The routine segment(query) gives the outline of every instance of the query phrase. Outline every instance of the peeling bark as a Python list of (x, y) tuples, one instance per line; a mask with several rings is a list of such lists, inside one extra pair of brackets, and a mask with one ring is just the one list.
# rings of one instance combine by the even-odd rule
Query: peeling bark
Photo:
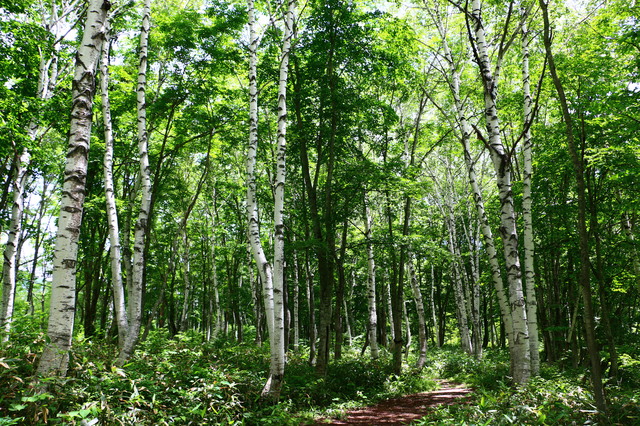
[(50, 342), (45, 348), (39, 362), (38, 373), (42, 375), (54, 375), (65, 376), (67, 372), (74, 325), (76, 283), (76, 271), (78, 244), (85, 193), (89, 146), (92, 122), (93, 95), (95, 90), (95, 74), (104, 37), (104, 27), (110, 4), (107, 0), (91, 0), (88, 7), (83, 36), (77, 52), (75, 70), (72, 86), (72, 104), (70, 129), (57, 235), (54, 253), (52, 285), (50, 303), (50, 311), (47, 334)]

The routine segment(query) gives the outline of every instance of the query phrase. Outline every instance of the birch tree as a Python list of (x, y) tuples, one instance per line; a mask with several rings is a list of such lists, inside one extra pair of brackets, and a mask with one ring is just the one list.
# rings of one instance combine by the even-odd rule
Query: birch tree
[(16, 266), (18, 240), (22, 230), (22, 216), (24, 208), (23, 196), (27, 178), (27, 171), (30, 160), (30, 152), (25, 148), (19, 157), (13, 180), (13, 194), (11, 219), (6, 246), (3, 257), (2, 282), (2, 304), (0, 307), (0, 335), (2, 335), (2, 342), (7, 342), (9, 338), (14, 308), (16, 285), (17, 264)]
[[(15, 169), (14, 174), (11, 178), (12, 200), (11, 216), (6, 244), (3, 256), (2, 289), (2, 304), (0, 308), (0, 332), (3, 342), (8, 341), (13, 316), (18, 266), (19, 249), (22, 245), (21, 237), (24, 208), (24, 193), (31, 162), (31, 153), (29, 147), (18, 148), (12, 140), (13, 149), (16, 153)], [(63, 1), (59, 5), (55, 1), (48, 7), (43, 7), (40, 14), (40, 24), (52, 37), (52, 45), (45, 48), (39, 48), (39, 63), (35, 98), (39, 100), (46, 100), (51, 98), (60, 80), (59, 59), (61, 46), (70, 21), (74, 19), (74, 14), (79, 10), (79, 0)], [(32, 142), (37, 141), (45, 132), (37, 119), (32, 119), (27, 128), (28, 139)]]
[(39, 361), (38, 374), (66, 376), (73, 333), (76, 291), (76, 269), (78, 244), (85, 193), (85, 188), (92, 120), (93, 95), (95, 90), (95, 75), (104, 37), (104, 27), (110, 4), (107, 0), (91, 0), (88, 6), (82, 39), (78, 48), (72, 87), (72, 105), (68, 146), (54, 257), (49, 319), (47, 334), (49, 341)]
[[(511, 153), (502, 143), (501, 126), (497, 107), (498, 79), (506, 46), (503, 39), (500, 45), (497, 57), (497, 64), (494, 72), (490, 61), (480, 0), (473, 0), (470, 14), (466, 16), (469, 21), (469, 37), (482, 80), (484, 96), (484, 111), (488, 138), (486, 142), (494, 167), (501, 208), (500, 215), (500, 231), (502, 239), (509, 291), (509, 307), (512, 324), (509, 346), (511, 355), (511, 370), (515, 383), (524, 383), (528, 381), (531, 373), (530, 362), (530, 348), (525, 299), (523, 291), (514, 206), (512, 190), (512, 174)], [(510, 2), (508, 23), (512, 5)]]
[(118, 356), (117, 364), (122, 365), (132, 356), (139, 338), (142, 320), (143, 290), (143, 283), (145, 263), (145, 238), (149, 225), (148, 221), (151, 201), (151, 182), (148, 149), (148, 134), (147, 130), (146, 97), (148, 57), (148, 42), (151, 15), (150, 0), (145, 0), (142, 12), (142, 23), (140, 32), (138, 77), (136, 90), (137, 116), (137, 129), (139, 164), (139, 169), (142, 198), (137, 220), (134, 229), (134, 237), (132, 269), (128, 303), (129, 325), (125, 342)]
[(284, 286), (285, 270), (284, 235), (284, 211), (286, 171), (287, 95), (288, 72), (295, 11), (295, 0), (287, 0), (281, 5), (284, 9), (284, 30), (280, 63), (278, 91), (277, 152), (275, 183), (274, 228), (274, 329), (274, 337), (270, 340), (275, 349), (271, 354), (276, 358), (272, 360), (272, 372), (263, 392), (269, 395), (274, 399), (278, 399), (284, 373), (285, 363), (285, 329)]
[(121, 249), (113, 176), (113, 161), (114, 141), (109, 94), (109, 65), (110, 31), (109, 19), (105, 30), (105, 40), (102, 48), (101, 63), (101, 78), (100, 82), (105, 145), (105, 150), (103, 162), (106, 208), (109, 230), (111, 275), (115, 314), (118, 331), (118, 347), (123, 347), (128, 329), (128, 322), (122, 274)]
[(278, 89), (278, 124), (276, 174), (274, 185), (274, 196), (275, 200), (274, 211), (274, 267), (268, 262), (261, 243), (256, 190), (256, 178), (255, 173), (258, 138), (257, 50), (259, 41), (256, 30), (256, 13), (253, 0), (248, 0), (249, 28), (249, 140), (246, 165), (247, 171), (247, 206), (249, 239), (253, 256), (257, 264), (262, 281), (265, 310), (269, 335), (271, 360), (269, 377), (262, 391), (262, 397), (276, 401), (279, 397), (285, 370), (284, 266), (284, 225), (283, 221), (286, 160), (286, 148), (287, 112), (286, 105), (288, 66), (294, 18), (295, 2), (291, 0), (287, 1), (286, 7)]
[(512, 322), (508, 300), (504, 287), (496, 246), (485, 208), (483, 195), (478, 180), (476, 170), (476, 161), (472, 155), (470, 142), (473, 134), (473, 130), (468, 118), (468, 113), (462, 100), (460, 92), (461, 66), (455, 61), (448, 42), (447, 29), (435, 9), (428, 9), (442, 41), (442, 54), (445, 62), (448, 75), (447, 80), (454, 103), (457, 121), (457, 126), (451, 126), (459, 128), (459, 136), (463, 151), (469, 186), (476, 210), (486, 252), (488, 256), (492, 279), (499, 305), (502, 319), (508, 336), (511, 336)]
[[(274, 321), (273, 274), (272, 267), (268, 260), (261, 243), (256, 188), (257, 186), (255, 172), (258, 143), (258, 102), (257, 79), (257, 52), (259, 39), (256, 29), (256, 13), (253, 0), (247, 0), (249, 23), (249, 142), (246, 160), (247, 180), (247, 197), (248, 235), (252, 254), (257, 265), (263, 287), (263, 294), (267, 326), (270, 339), (273, 339), (275, 331)], [(276, 383), (271, 376), (271, 370), (269, 378), (263, 390), (263, 395), (275, 390)], [(273, 363), (275, 346), (271, 344), (271, 359)]]
[(372, 241), (372, 233), (373, 219), (366, 194), (364, 205), (365, 210), (364, 214), (366, 247), (367, 259), (367, 290), (368, 312), (368, 336), (372, 360), (379, 358), (379, 352), (377, 340), (377, 328), (376, 295), (376, 269), (374, 253)]
[(523, 109), (523, 123), (524, 128), (523, 143), (524, 170), (523, 175), (522, 215), (524, 224), (523, 229), (525, 283), (527, 299), (527, 315), (530, 347), (531, 375), (538, 376), (540, 368), (539, 341), (537, 314), (537, 306), (535, 290), (535, 279), (534, 262), (535, 248), (533, 234), (532, 205), (532, 146), (531, 123), (533, 119), (533, 101), (531, 96), (529, 62), (529, 54), (530, 34), (526, 20), (527, 9), (521, 9), (524, 17), (522, 25), (522, 57)]
[(407, 266), (408, 277), (411, 285), (413, 297), (416, 308), (418, 319), (419, 341), (419, 354), (416, 363), (416, 368), (421, 369), (423, 368), (426, 362), (427, 346), (426, 317), (423, 299), (418, 280), (413, 263), (413, 252), (411, 258), (408, 259)]

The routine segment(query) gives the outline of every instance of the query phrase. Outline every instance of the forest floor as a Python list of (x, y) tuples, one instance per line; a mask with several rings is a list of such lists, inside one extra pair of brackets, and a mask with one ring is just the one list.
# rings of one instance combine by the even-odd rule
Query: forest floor
[(347, 411), (343, 419), (322, 418), (316, 421), (315, 425), (405, 425), (424, 417), (432, 409), (438, 406), (466, 402), (472, 389), (448, 381), (442, 380), (438, 390), (413, 394), (382, 401), (375, 405)]

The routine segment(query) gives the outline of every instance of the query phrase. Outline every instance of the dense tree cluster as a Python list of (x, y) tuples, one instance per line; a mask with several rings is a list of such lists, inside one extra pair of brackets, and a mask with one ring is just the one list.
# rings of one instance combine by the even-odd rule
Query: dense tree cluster
[(640, 280), (640, 182), (640, 7), (635, 2), (428, 0), (409, 2), (326, 0), (204, 0), (190, 1), (25, 0), (0, 2), (0, 220), (4, 253), (0, 329), (3, 345), (12, 339), (12, 323), (21, 317), (48, 324), (48, 346), (40, 358), (39, 373), (65, 375), (74, 335), (114, 343), (114, 364), (124, 365), (150, 330), (165, 328), (172, 336), (195, 329), (207, 339), (251, 339), (271, 346), (271, 371), (263, 394), (277, 400), (286, 370), (286, 354), (304, 351), (319, 375), (326, 375), (330, 359), (340, 359), (344, 346), (357, 343), (376, 360), (380, 351), (391, 351), (394, 371), (400, 374), (407, 351), (418, 351), (418, 368), (423, 368), (428, 348), (453, 341), (480, 360), (486, 347), (508, 346), (513, 382), (525, 383), (539, 372), (540, 362), (589, 367), (597, 407), (606, 410), (603, 377), (617, 377), (619, 345), (638, 343)]

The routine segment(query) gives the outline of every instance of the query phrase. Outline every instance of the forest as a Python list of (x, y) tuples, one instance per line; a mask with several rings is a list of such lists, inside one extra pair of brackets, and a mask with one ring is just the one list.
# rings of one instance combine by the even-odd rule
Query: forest
[[(154, 425), (447, 424), (499, 425), (514, 424), (640, 424), (640, 3), (630, 0), (0, 0), (0, 242), (3, 253), (0, 316), (0, 424)], [(448, 403), (429, 403), (411, 419), (391, 411), (394, 421), (354, 421), (355, 410), (401, 399), (457, 390)]]

